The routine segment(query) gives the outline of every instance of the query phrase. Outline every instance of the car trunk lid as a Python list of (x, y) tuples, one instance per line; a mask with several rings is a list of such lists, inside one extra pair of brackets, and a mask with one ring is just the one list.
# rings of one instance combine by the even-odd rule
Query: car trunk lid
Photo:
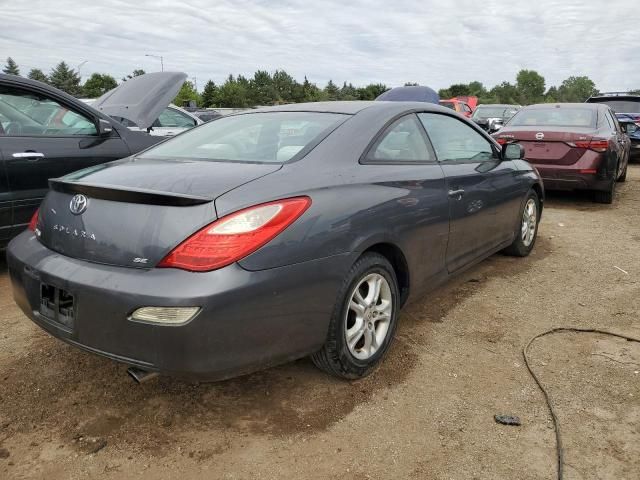
[(215, 199), (230, 190), (281, 169), (280, 164), (249, 164), (199, 161), (176, 161), (131, 159), (93, 167), (50, 182), (51, 189), (41, 206), (39, 223), (40, 241), (49, 248), (66, 256), (111, 265), (142, 268), (154, 267), (171, 249), (204, 226), (216, 220)]
[(525, 159), (534, 164), (573, 165), (585, 154), (586, 149), (573, 145), (581, 145), (592, 140), (594, 130), (590, 128), (572, 128), (572, 131), (563, 131), (553, 127), (537, 127), (533, 129), (529, 127), (511, 127), (507, 126), (494, 136), (500, 142), (518, 142), (525, 148)]

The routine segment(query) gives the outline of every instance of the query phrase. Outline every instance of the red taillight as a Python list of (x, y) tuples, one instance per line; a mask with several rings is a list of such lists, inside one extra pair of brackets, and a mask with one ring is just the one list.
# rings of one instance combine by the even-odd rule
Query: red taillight
[(597, 169), (581, 169), (579, 172), (582, 174), (595, 174), (597, 173)]
[(263, 246), (283, 231), (304, 213), (312, 203), (309, 197), (296, 197), (262, 204), (238, 211), (222, 218), (205, 227), (188, 238), (175, 248), (157, 266), (200, 272), (218, 269), (240, 260)]
[(36, 210), (33, 215), (28, 225), (28, 230), (33, 231), (37, 230), (36, 229), (39, 217), (39, 210)]
[(609, 141), (605, 139), (591, 139), (590, 141), (586, 141), (566, 142), (570, 147), (575, 147), (579, 148), (588, 149), (601, 153), (606, 152), (609, 146)]
[(501, 145), (503, 145), (507, 143), (507, 139), (505, 138), (496, 138), (497, 142)]

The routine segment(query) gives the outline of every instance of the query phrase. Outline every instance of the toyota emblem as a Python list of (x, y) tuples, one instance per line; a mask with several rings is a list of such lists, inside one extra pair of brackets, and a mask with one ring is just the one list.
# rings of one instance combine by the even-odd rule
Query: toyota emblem
[(71, 212), (75, 215), (79, 215), (83, 213), (87, 208), (88, 204), (88, 200), (86, 196), (81, 194), (77, 194), (71, 199), (69, 207)]
[(535, 138), (538, 140), (540, 140), (544, 139), (544, 134), (545, 133), (540, 132), (536, 133)]

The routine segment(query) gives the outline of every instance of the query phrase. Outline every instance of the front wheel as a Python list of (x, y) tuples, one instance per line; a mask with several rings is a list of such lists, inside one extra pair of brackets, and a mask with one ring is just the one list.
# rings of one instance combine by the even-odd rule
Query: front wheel
[(512, 244), (503, 251), (507, 255), (523, 257), (528, 256), (534, 246), (537, 237), (540, 201), (536, 192), (532, 189), (528, 194), (523, 207), (520, 223), (516, 232), (516, 236)]
[(369, 374), (381, 360), (391, 344), (397, 323), (397, 311), (399, 304), (399, 291), (396, 276), (392, 266), (386, 258), (376, 253), (365, 253), (353, 266), (347, 275), (338, 295), (338, 300), (333, 312), (326, 341), (322, 349), (310, 357), (317, 367), (332, 375), (348, 379), (361, 378)]

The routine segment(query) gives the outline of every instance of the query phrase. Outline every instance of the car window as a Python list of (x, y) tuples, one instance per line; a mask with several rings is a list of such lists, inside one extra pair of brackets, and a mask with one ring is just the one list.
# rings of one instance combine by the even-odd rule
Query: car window
[(462, 107), (465, 113), (470, 113), (472, 112), (471, 108), (467, 105), (466, 104), (462, 104)]
[(349, 116), (340, 114), (313, 112), (256, 112), (223, 117), (177, 136), (145, 151), (140, 157), (159, 159), (191, 159), (232, 162), (275, 163), (283, 163), (291, 159), (306, 148), (314, 145)]
[(601, 98), (594, 98), (589, 100), (589, 103), (603, 103), (607, 105), (616, 113), (636, 113), (640, 112), (640, 98), (636, 99), (635, 101), (631, 100), (613, 100)]
[(441, 101), (440, 104), (441, 106), (454, 110), (456, 110), (456, 107), (455, 102), (445, 101)]
[(403, 117), (397, 120), (391, 125), (386, 130), (381, 137), (373, 146), (369, 151), (366, 157), (366, 162), (383, 163), (422, 162), (435, 160), (431, 154), (421, 126), (416, 119), (415, 115), (411, 114)]
[(497, 158), (491, 142), (464, 122), (448, 115), (432, 113), (420, 113), (418, 115), (428, 134), (439, 161), (483, 161)]
[(95, 124), (88, 118), (45, 96), (10, 87), (0, 87), (0, 114), (4, 135), (11, 136), (54, 136), (97, 135)]
[(196, 121), (192, 118), (184, 113), (170, 107), (167, 107), (160, 115), (153, 126), (156, 127), (183, 128), (191, 128), (196, 126)]
[(607, 114), (610, 118), (610, 122), (612, 123), (613, 127), (614, 130), (618, 133), (623, 133), (622, 128), (615, 115), (610, 111), (608, 111)]

